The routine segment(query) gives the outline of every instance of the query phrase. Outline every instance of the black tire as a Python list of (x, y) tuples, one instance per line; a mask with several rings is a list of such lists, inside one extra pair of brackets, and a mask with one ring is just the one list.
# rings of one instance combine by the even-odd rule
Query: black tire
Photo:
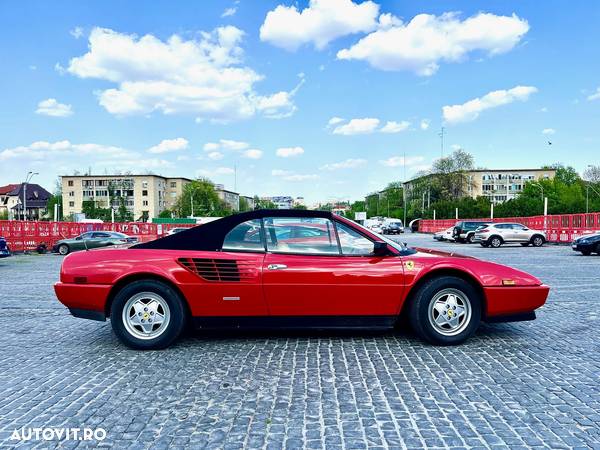
[(60, 255), (68, 255), (66, 254), (70, 253), (70, 247), (66, 244), (60, 244), (57, 250)]
[(589, 256), (591, 255), (591, 251), (589, 250), (582, 250), (581, 252), (583, 256)]
[(544, 237), (539, 235), (534, 235), (531, 239), (531, 244), (535, 247), (542, 247), (545, 241)]
[(597, 255), (600, 255), (600, 243), (598, 243), (595, 248), (595, 251)]
[[(456, 345), (462, 343), (474, 333), (480, 324), (482, 311), (482, 299), (477, 290), (468, 282), (460, 278), (452, 276), (440, 276), (427, 281), (413, 294), (409, 309), (409, 320), (415, 332), (424, 340), (435, 345)], [(430, 320), (430, 313), (431, 305), (437, 294), (449, 289), (460, 292), (469, 302), (471, 313), (466, 322), (460, 324), (460, 332), (453, 335), (446, 335), (436, 329)]]
[[(131, 348), (141, 350), (153, 350), (164, 349), (173, 343), (181, 334), (185, 327), (187, 315), (183, 300), (178, 292), (168, 285), (162, 282), (154, 280), (138, 280), (124, 286), (115, 296), (111, 306), (110, 314), (112, 327), (119, 340), (125, 345)], [(169, 312), (169, 320), (163, 331), (157, 337), (149, 339), (138, 338), (127, 329), (123, 319), (123, 311), (128, 301), (136, 295), (144, 292), (156, 294), (167, 303)]]
[(480, 244), (481, 246), (486, 248), (490, 246), (489, 245), (487, 242), (480, 242)]
[(521, 246), (526, 247), (530, 245), (530, 243), (528, 242), (524, 243), (521, 243)]
[(498, 236), (492, 236), (488, 241), (489, 246), (493, 247), (494, 248), (499, 248), (502, 244), (503, 243), (502, 239)]
[(466, 241), (468, 244), (472, 244), (473, 243), (474, 235), (473, 233), (467, 236)]

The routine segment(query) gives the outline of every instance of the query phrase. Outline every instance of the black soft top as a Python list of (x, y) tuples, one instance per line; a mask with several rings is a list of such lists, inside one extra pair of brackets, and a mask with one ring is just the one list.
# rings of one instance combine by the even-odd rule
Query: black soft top
[(161, 249), (207, 251), (214, 251), (221, 250), (225, 237), (229, 231), (239, 224), (254, 219), (261, 219), (265, 217), (322, 218), (329, 219), (333, 219), (333, 214), (327, 211), (305, 210), (280, 210), (261, 209), (228, 216), (175, 234), (144, 243), (134, 245), (129, 249)]

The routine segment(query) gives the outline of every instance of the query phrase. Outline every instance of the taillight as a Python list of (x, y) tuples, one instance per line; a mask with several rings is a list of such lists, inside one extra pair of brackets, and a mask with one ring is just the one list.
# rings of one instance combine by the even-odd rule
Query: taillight
[(488, 232), (489, 232), (489, 229), (485, 228), (477, 231), (481, 233)]

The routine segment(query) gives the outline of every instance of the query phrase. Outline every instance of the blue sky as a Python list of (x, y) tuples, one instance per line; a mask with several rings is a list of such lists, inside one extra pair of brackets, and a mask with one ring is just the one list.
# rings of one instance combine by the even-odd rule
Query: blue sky
[(206, 176), (233, 189), (233, 167), (237, 167), (237, 190), (244, 194), (304, 196), (309, 202), (356, 198), (404, 177), (402, 157), (406, 153), (407, 177), (427, 168), (440, 154), (439, 128), (444, 125), (446, 154), (460, 146), (474, 155), (478, 166), (493, 168), (528, 168), (561, 161), (581, 170), (600, 161), (600, 6), (592, 2), (527, 1), (437, 2), (322, 0), (296, 2), (228, 1), (128, 3), (120, 2), (1, 2), (0, 11), (1, 106), (0, 111), (0, 184), (22, 181), (29, 169), (41, 173), (34, 180), (52, 189), (57, 175), (90, 170), (95, 173), (124, 171), (193, 177)]

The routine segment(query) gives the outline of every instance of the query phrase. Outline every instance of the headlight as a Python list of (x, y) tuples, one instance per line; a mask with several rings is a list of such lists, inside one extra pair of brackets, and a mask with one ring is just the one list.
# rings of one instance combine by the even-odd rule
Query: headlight
[(582, 239), (577, 242), (579, 243), (586, 244), (590, 242), (586, 239)]

